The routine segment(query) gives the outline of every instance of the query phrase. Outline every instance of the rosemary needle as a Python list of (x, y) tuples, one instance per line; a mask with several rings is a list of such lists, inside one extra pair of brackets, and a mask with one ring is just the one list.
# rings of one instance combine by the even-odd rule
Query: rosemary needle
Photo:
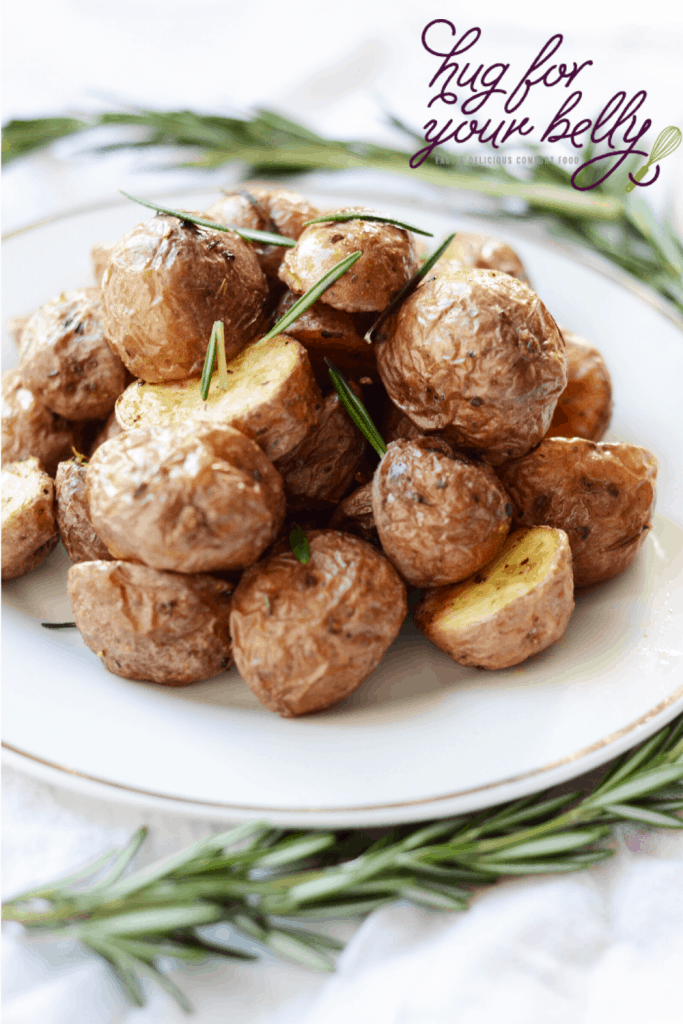
[(355, 395), (341, 371), (325, 356), (324, 360), (327, 365), (329, 375), (343, 405), (353, 422), (381, 458), (387, 453), (387, 447), (362, 401)]
[(362, 220), (384, 224), (408, 230), (414, 233), (429, 237), (433, 237), (433, 233), (424, 230), (400, 221), (392, 217), (360, 211), (354, 211), (352, 212), (344, 212), (334, 213), (309, 220), (304, 222), (304, 226), (320, 223), (335, 222), (347, 222), (353, 220)]
[(289, 536), (289, 540), (291, 549), (298, 561), (302, 564), (308, 564), (310, 557), (310, 552), (309, 543), (305, 531), (297, 523), (293, 523)]

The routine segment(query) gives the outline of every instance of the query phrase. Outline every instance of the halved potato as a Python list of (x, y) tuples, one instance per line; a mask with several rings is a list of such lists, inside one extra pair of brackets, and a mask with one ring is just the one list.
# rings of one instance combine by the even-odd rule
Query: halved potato
[(15, 579), (35, 569), (50, 553), (59, 541), (59, 535), (55, 517), (53, 480), (41, 469), (37, 458), (33, 457), (22, 461), (6, 464), (2, 469), (2, 580)]
[(255, 441), (271, 460), (279, 459), (296, 447), (319, 421), (322, 408), (322, 395), (315, 381), (306, 351), (300, 343), (282, 333), (269, 341), (252, 344), (227, 364), (230, 381), (230, 390), (221, 391), (214, 376), (206, 403), (202, 401), (199, 379), (153, 384), (137, 381), (120, 396), (116, 406), (116, 415), (120, 426), (125, 430), (135, 427), (185, 425), (193, 421), (210, 421), (232, 426)]
[(571, 551), (566, 532), (549, 526), (518, 530), (510, 534), (500, 554), (476, 575), (461, 583), (428, 591), (413, 612), (417, 628), (440, 649), (462, 665), (491, 669), (510, 667), (543, 650), (562, 637), (574, 607)]

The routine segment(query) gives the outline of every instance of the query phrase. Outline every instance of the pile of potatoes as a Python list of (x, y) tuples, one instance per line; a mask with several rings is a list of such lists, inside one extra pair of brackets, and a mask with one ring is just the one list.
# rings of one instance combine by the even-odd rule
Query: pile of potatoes
[[(363, 217), (364, 208), (342, 210), (353, 217), (309, 224), (320, 212), (294, 191), (251, 183), (224, 196), (201, 215), (216, 223), (283, 234), (296, 245), (265, 245), (164, 214), (144, 221), (115, 244), (94, 247), (95, 287), (64, 293), (13, 325), (19, 349), (19, 367), (3, 375), (2, 577), (11, 580), (39, 566), (61, 538), (72, 561), (67, 580), (76, 626), (108, 670), (128, 678), (178, 686), (209, 678), (233, 664), (263, 704), (289, 718), (340, 703), (374, 671), (406, 619), (408, 588), (420, 588), (413, 620), (426, 637), (460, 664), (495, 670), (517, 664), (561, 638), (574, 606), (574, 588), (604, 582), (631, 564), (652, 522), (656, 460), (645, 448), (601, 441), (611, 416), (611, 383), (604, 361), (595, 347), (554, 323), (511, 247), (493, 237), (462, 233), (366, 343), (363, 335), (421, 265), (411, 231)], [(388, 444), (378, 460), (331, 387), (325, 359), (339, 367), (366, 405)], [(281, 335), (261, 340), (292, 303), (341, 260), (360, 249), (359, 260)], [(214, 322), (224, 323), (228, 386), (220, 388), (215, 377), (204, 401), (199, 382)], [(296, 521), (306, 532), (309, 558), (302, 560), (288, 539)]]

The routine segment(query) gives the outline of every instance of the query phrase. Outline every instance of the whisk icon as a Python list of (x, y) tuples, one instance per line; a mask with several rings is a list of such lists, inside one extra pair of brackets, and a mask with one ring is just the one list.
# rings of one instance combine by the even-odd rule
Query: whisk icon
[(625, 192), (630, 193), (635, 187), (636, 183), (641, 181), (651, 166), (658, 163), (677, 149), (683, 140), (683, 136), (680, 129), (674, 126), (669, 126), (661, 131), (656, 140), (646, 164), (633, 175), (625, 187)]

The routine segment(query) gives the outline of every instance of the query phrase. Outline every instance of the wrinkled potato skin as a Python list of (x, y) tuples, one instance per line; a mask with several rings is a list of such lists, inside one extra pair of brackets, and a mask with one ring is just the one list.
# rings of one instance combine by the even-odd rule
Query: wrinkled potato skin
[[(478, 621), (454, 635), (438, 630), (438, 614), (444, 603), (472, 581), (466, 581), (450, 587), (439, 588), (426, 592), (413, 612), (413, 619), (418, 629), (433, 643), (457, 662), (466, 666), (493, 670), (511, 667), (544, 650), (563, 636), (574, 607), (571, 551), (565, 534), (544, 577), (531, 591), (508, 604), (487, 619)], [(527, 531), (521, 530), (509, 535), (508, 544), (519, 544)]]
[[(286, 252), (280, 271), (280, 277), (294, 293), (301, 295), (344, 258), (360, 249), (364, 255), (339, 279), (324, 292), (321, 301), (335, 308), (349, 312), (368, 312), (382, 310), (407, 282), (419, 267), (412, 235), (406, 230), (381, 223), (359, 220), (331, 222), (311, 225), (303, 231), (295, 247)], [(333, 212), (349, 212), (355, 209), (372, 212), (359, 207), (350, 207)]]
[(66, 292), (42, 306), (30, 319), (23, 332), (19, 370), (24, 384), (52, 411), (73, 421), (104, 419), (112, 412), (117, 398), (125, 389), (127, 378), (125, 365), (110, 347), (103, 333), (100, 290), (90, 288)]
[(329, 523), (330, 528), (341, 532), (353, 534), (379, 548), (380, 544), (372, 510), (372, 480), (358, 488), (340, 502), (333, 514)]
[(497, 472), (512, 502), (515, 522), (524, 526), (549, 525), (567, 532), (572, 552), (575, 586), (581, 587), (609, 579), (630, 565), (650, 529), (655, 500), (656, 459), (647, 449), (622, 443), (598, 443), (578, 438), (559, 438), (545, 439), (533, 452), (502, 467)]
[(122, 433), (122, 429), (117, 420), (115, 411), (113, 411), (105, 423), (97, 433), (88, 452), (88, 457), (92, 457), (97, 448), (106, 441)]
[(186, 685), (213, 677), (231, 666), (231, 649), (229, 629), (232, 584), (207, 575), (182, 575), (119, 561), (89, 561), (70, 567), (67, 581), (75, 622), (87, 646), (100, 657), (108, 671), (125, 678), (174, 686)]
[[(126, 390), (117, 402), (116, 413), (119, 424), (125, 430), (135, 426), (162, 425), (184, 425), (188, 422), (207, 421), (230, 425), (255, 441), (272, 461), (281, 458), (302, 442), (319, 420), (322, 407), (322, 395), (314, 378), (306, 350), (295, 340), (285, 335), (278, 335), (258, 347), (260, 362), (255, 372), (252, 360), (254, 346), (249, 346), (227, 365), (232, 380), (240, 379), (241, 397), (245, 396), (245, 381), (248, 381), (249, 402), (239, 401), (237, 408), (232, 403), (231, 392), (221, 392), (213, 382), (206, 403), (201, 400), (200, 383), (196, 378), (178, 382), (168, 382), (158, 387), (137, 382)], [(286, 350), (285, 372), (280, 358)]]
[(406, 588), (389, 562), (376, 549), (353, 536), (329, 530), (309, 532), (310, 559), (307, 565), (299, 563), (287, 544), (282, 546), (265, 559), (245, 571), (233, 597), (233, 608), (230, 621), (234, 657), (241, 676), (263, 704), (287, 718), (329, 709), (349, 696), (374, 670), (399, 631), (407, 611)]
[(309, 510), (316, 511), (333, 507), (347, 491), (352, 482), (366, 448), (365, 440), (348, 415), (335, 392), (324, 399), (320, 422), (306, 438), (294, 449), (274, 464), (282, 477), (288, 506), (292, 510)]
[(188, 573), (241, 569), (255, 561), (275, 538), (286, 512), (281, 478), (257, 444), (230, 427), (200, 423), (186, 431), (155, 428), (128, 431), (101, 446), (92, 458), (86, 474), (88, 504), (94, 528), (114, 557), (138, 561), (157, 569)]
[(73, 563), (101, 560), (112, 560), (113, 557), (95, 531), (91, 520), (86, 492), (86, 477), (87, 463), (76, 459), (60, 462), (55, 479), (56, 515), (60, 536), (69, 557)]
[(2, 579), (7, 581), (23, 576), (41, 564), (58, 543), (59, 538), (54, 509), (54, 485), (52, 479), (41, 469), (37, 459), (31, 458), (24, 461), (5, 464), (2, 468)]
[(45, 407), (31, 391), (24, 387), (18, 370), (9, 370), (2, 373), (2, 459), (7, 462), (20, 461), (35, 456), (49, 475), (54, 476), (59, 462), (73, 455), (73, 448), (80, 449), (83, 433), (81, 424), (68, 421)]
[[(301, 195), (290, 190), (276, 187), (265, 187), (256, 183), (245, 182), (241, 189), (227, 194), (211, 206), (203, 215), (208, 219), (223, 224), (230, 224), (240, 227), (272, 232), (297, 240), (303, 230), (304, 221), (317, 217), (318, 210)], [(268, 278), (279, 282), (278, 272), (287, 247), (256, 243), (252, 244), (263, 271)]]
[(216, 232), (167, 216), (159, 216), (137, 226), (119, 241), (110, 258), (102, 283), (104, 329), (109, 341), (134, 376), (154, 383), (201, 375), (213, 323), (219, 319), (224, 322), (226, 354), (230, 360), (254, 337), (267, 296), (267, 286), (257, 259), (249, 244), (231, 232)]
[(562, 334), (566, 345), (568, 382), (558, 401), (547, 436), (579, 437), (599, 442), (609, 427), (612, 410), (612, 390), (610, 374), (599, 351), (573, 332), (562, 328)]
[(435, 265), (434, 272), (448, 271), (447, 264), (458, 264), (462, 267), (497, 270), (512, 276), (529, 285), (528, 276), (519, 257), (509, 245), (497, 237), (483, 234), (458, 231), (453, 240)]
[(378, 337), (375, 351), (379, 373), (393, 403), (426, 433), (437, 432), (451, 438), (457, 445), (474, 450), (493, 466), (524, 454), (542, 439), (548, 429), (558, 399), (566, 384), (566, 361), (564, 343), (556, 324), (536, 294), (526, 285), (499, 271), (465, 270), (445, 274), (418, 287), (389, 320)]
[[(327, 358), (348, 377), (355, 379), (365, 376), (377, 378), (377, 369), (373, 346), (365, 342), (352, 315), (319, 301), (313, 304), (287, 328), (287, 334), (301, 343), (306, 349), (317, 381), (323, 387), (329, 386), (330, 379), (325, 359)], [(283, 317), (300, 297), (288, 290), (283, 295), (273, 315), (274, 322)]]
[(490, 466), (474, 463), (442, 438), (423, 437), (392, 442), (376, 470), (372, 484), (372, 505), (374, 520), (383, 549), (391, 562), (409, 583), (417, 587), (428, 587), (457, 582), (469, 576), (495, 556), (507, 536), (512, 511), (506, 495)]

